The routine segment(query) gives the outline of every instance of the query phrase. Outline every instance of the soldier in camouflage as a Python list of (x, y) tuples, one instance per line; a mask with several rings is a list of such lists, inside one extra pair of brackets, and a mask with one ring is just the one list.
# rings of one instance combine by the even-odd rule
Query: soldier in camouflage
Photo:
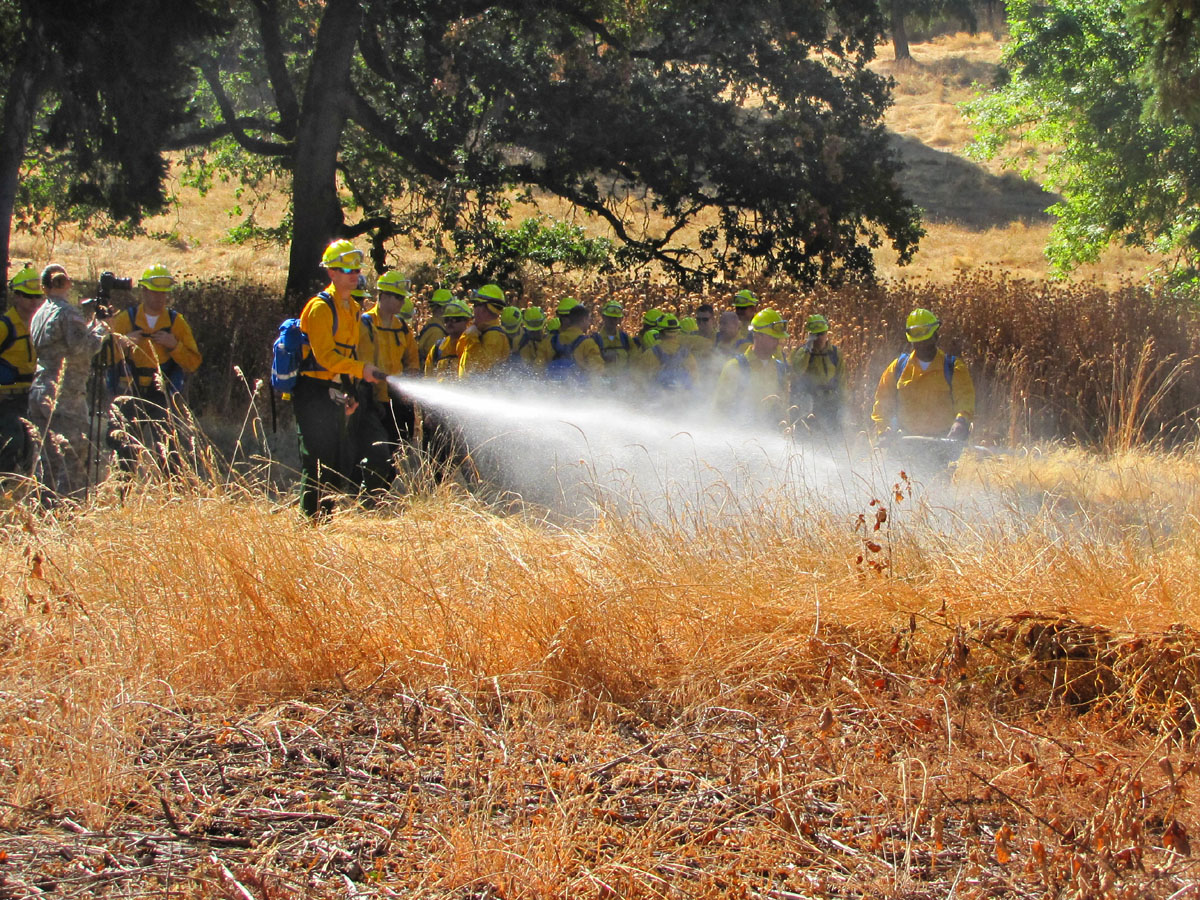
[(99, 451), (89, 446), (88, 382), (92, 360), (109, 329), (69, 300), (71, 280), (62, 265), (52, 264), (43, 269), (41, 281), (46, 300), (34, 316), (30, 328), (31, 338), (37, 353), (37, 365), (30, 393), (29, 417), (43, 437), (38, 472), (44, 495), (49, 503), (55, 498), (82, 499), (87, 489), (87, 465), (90, 450)]

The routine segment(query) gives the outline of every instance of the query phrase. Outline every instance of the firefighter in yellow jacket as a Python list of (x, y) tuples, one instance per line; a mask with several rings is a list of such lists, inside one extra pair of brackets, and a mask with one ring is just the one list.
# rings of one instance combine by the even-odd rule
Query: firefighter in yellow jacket
[(779, 346), (787, 337), (787, 323), (776, 310), (765, 309), (755, 315), (749, 326), (750, 343), (744, 351), (725, 363), (718, 378), (714, 398), (715, 413), (730, 427), (777, 430), (783, 427), (788, 409), (789, 378), (787, 364), (776, 357)]
[[(139, 304), (116, 312), (109, 323), (121, 357), (114, 386), (113, 416), (108, 443), (116, 450), (118, 465), (128, 472), (140, 449), (150, 450), (155, 459), (161, 458), (158, 452), (169, 446), (182, 402), (181, 393), (185, 377), (199, 368), (202, 358), (187, 320), (167, 304), (176, 281), (164, 265), (151, 265), (137, 282)], [(168, 451), (167, 460), (173, 463), (175, 456)]]
[[(416, 375), (420, 371), (416, 338), (401, 315), (401, 307), (409, 296), (410, 284), (399, 271), (391, 270), (381, 275), (376, 284), (377, 299), (373, 308), (362, 314), (360, 322), (359, 358), (374, 365), (387, 375)], [(396, 474), (394, 456), (413, 440), (415, 427), (415, 409), (412, 401), (401, 395), (392, 393), (385, 379), (375, 384), (363, 414), (376, 416), (387, 441), (373, 443), (365, 448), (364, 480), (363, 486), (370, 497), (386, 491)]]
[(975, 409), (975, 391), (969, 371), (961, 359), (944, 353), (936, 344), (940, 322), (931, 311), (918, 307), (906, 319), (906, 337), (911, 346), (888, 366), (878, 382), (872, 414), (876, 435), (885, 442), (896, 436), (945, 437), (960, 441), (967, 440)]
[(676, 408), (689, 403), (691, 393), (695, 389), (698, 376), (697, 363), (689, 347), (682, 341), (680, 321), (674, 314), (665, 313), (658, 322), (659, 335), (655, 343), (640, 355), (635, 363), (639, 383), (648, 396), (653, 398), (660, 404), (670, 404)]
[(500, 323), (500, 315), (506, 305), (502, 289), (496, 284), (487, 284), (472, 293), (472, 301), (474, 322), (458, 339), (457, 350), (459, 357), (459, 377), (465, 379), (481, 376), (509, 361), (512, 351), (510, 339)]
[(446, 307), (454, 299), (449, 289), (441, 288), (434, 291), (429, 300), (431, 315), (420, 330), (417, 336), (419, 359), (423, 365), (433, 347), (447, 335), (447, 329), (443, 318)]
[(329, 275), (329, 286), (306, 302), (299, 323), (308, 340), (304, 361), (292, 396), (299, 441), (301, 469), (301, 510), (309, 518), (332, 511), (334, 492), (353, 492), (364, 448), (382, 437), (377, 419), (364, 415), (360, 401), (369, 400), (371, 386), (387, 377), (379, 367), (358, 357), (361, 309), (353, 294), (358, 284), (364, 254), (344, 238), (328, 245), (320, 262)]
[(523, 311), (522, 333), (516, 344), (516, 351), (529, 373), (540, 374), (544, 372), (546, 365), (553, 356), (553, 351), (550, 338), (546, 331), (546, 318), (543, 310), (535, 306), (530, 306)]
[(0, 473), (30, 475), (33, 459), (33, 445), (25, 422), (28, 412), (30, 390), (36, 367), (36, 354), (30, 338), (29, 324), (43, 300), (39, 274), (27, 265), (17, 273), (9, 284), (10, 308), (0, 316)]
[(551, 338), (554, 357), (547, 365), (547, 373), (551, 380), (578, 386), (589, 384), (604, 374), (605, 364), (599, 345), (587, 332), (591, 316), (591, 308), (572, 297), (564, 297), (557, 306), (556, 313), (561, 322), (561, 330)]
[(829, 322), (825, 316), (813, 313), (806, 320), (806, 334), (804, 343), (793, 352), (789, 361), (791, 372), (791, 397), (801, 423), (810, 431), (828, 434), (841, 432), (841, 419), (846, 392), (845, 362), (838, 347), (831, 342)]

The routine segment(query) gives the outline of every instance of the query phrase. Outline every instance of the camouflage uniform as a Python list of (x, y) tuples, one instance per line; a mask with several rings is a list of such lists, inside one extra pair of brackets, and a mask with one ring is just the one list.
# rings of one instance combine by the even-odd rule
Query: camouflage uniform
[(29, 416), (43, 436), (39, 476), (44, 487), (60, 496), (83, 496), (87, 487), (87, 464), (89, 449), (89, 422), (88, 391), (91, 363), (104, 338), (104, 328), (98, 323), (88, 323), (80, 309), (64, 298), (48, 297), (31, 320), (30, 335), (37, 354), (37, 366), (30, 392)]

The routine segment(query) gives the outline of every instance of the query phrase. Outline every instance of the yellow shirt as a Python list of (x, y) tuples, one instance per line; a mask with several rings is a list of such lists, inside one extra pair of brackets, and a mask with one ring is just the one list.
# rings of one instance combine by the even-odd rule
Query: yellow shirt
[(788, 407), (788, 381), (786, 364), (773, 356), (765, 360), (759, 358), (750, 347), (747, 352), (726, 362), (719, 376), (714, 397), (714, 408), (718, 415), (735, 425), (777, 428), (783, 423)]
[(11, 376), (11, 382), (0, 385), (0, 398), (24, 397), (29, 392), (36, 367), (36, 353), (31, 341), (26, 321), (12, 308), (7, 312), (0, 316), (0, 345), (7, 344), (7, 348), (0, 354), (3, 364), (0, 368), (1, 381), (8, 381)]
[(548, 361), (553, 358), (553, 350), (549, 336), (543, 333), (534, 335), (526, 331), (527, 340), (523, 339), (518, 344), (520, 357), (534, 372), (543, 372)]
[[(605, 370), (605, 364), (600, 349), (595, 340), (589, 338), (580, 342), (574, 353), (573, 357), (577, 366), (588, 376), (598, 376), (603, 374)], [(560, 330), (558, 337), (558, 343), (564, 350), (570, 347), (584, 332), (578, 326)]]
[[(182, 315), (164, 308), (151, 328), (143, 305), (139, 304), (130, 316), (130, 310), (124, 309), (117, 313), (110, 322), (110, 328), (114, 333), (125, 334), (138, 330), (142, 335), (132, 350), (124, 352), (134, 369), (138, 386), (148, 388), (156, 386), (156, 373), (173, 361), (183, 372), (192, 373), (199, 367), (202, 359), (190, 327)], [(152, 340), (152, 333), (168, 330), (177, 341), (175, 349), (169, 350)]]
[[(333, 305), (321, 296), (315, 296), (307, 302), (300, 316), (300, 327), (309, 338), (309, 346), (305, 351), (305, 359), (312, 357), (320, 368), (315, 370), (303, 370), (301, 375), (322, 380), (333, 381), (344, 375), (362, 379), (365, 363), (356, 357), (360, 333), (360, 306), (352, 296), (338, 297), (332, 284), (323, 292), (333, 300)], [(335, 334), (333, 309), (337, 310)]]
[(872, 417), (878, 435), (896, 428), (906, 434), (931, 437), (945, 437), (958, 415), (971, 422), (975, 408), (975, 391), (969, 371), (961, 358), (955, 360), (950, 385), (945, 376), (946, 355), (939, 349), (927, 368), (922, 368), (914, 353), (910, 352), (903, 372), (898, 371), (900, 359), (894, 360), (883, 373), (877, 386)]
[(458, 340), (457, 347), (459, 362), (458, 374), (460, 378), (467, 378), (484, 373), (508, 359), (511, 354), (511, 344), (507, 334), (497, 325), (488, 326), (481, 333), (476, 325), (471, 325)]
[[(656, 344), (639, 355), (635, 363), (639, 379), (643, 387), (650, 390), (660, 387), (667, 389), (685, 390), (695, 386), (698, 375), (698, 367), (695, 359), (678, 334), (662, 334)], [(680, 355), (678, 377), (674, 379), (677, 383), (669, 385), (659, 384), (660, 374), (666, 366), (673, 365)]]
[[(387, 375), (414, 374), (420, 371), (417, 342), (409, 327), (397, 317), (392, 317), (389, 323), (381, 323), (378, 306), (361, 316), (358, 350), (358, 357), (365, 362), (369, 362), (384, 371)], [(373, 386), (378, 401), (385, 402), (389, 399), (387, 381), (382, 381)]]
[(638, 355), (638, 349), (632, 338), (623, 331), (619, 330), (616, 334), (611, 336), (602, 331), (597, 332), (596, 336), (600, 343), (601, 354), (607, 370), (610, 374), (626, 370), (629, 366), (631, 359)]
[(424, 366), (424, 373), (426, 377), (436, 377), (440, 382), (449, 378), (457, 378), (459, 359), (455, 345), (456, 341), (451, 335), (447, 334), (434, 344), (426, 358)]

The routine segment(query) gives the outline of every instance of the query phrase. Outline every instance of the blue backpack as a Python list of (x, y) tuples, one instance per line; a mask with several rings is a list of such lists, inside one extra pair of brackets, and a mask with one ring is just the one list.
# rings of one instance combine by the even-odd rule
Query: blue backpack
[(555, 357), (546, 364), (546, 376), (548, 380), (561, 383), (582, 383), (587, 376), (575, 361), (574, 355), (579, 346), (587, 339), (588, 335), (581, 335), (568, 345), (564, 345), (560, 342), (558, 334), (554, 334), (551, 339)]
[[(272, 387), (283, 395), (294, 390), (301, 372), (319, 368), (311, 355), (306, 359), (303, 352), (305, 347), (309, 345), (308, 335), (301, 329), (300, 318), (289, 318), (280, 325), (278, 335), (273, 345), (270, 378)], [(322, 291), (317, 296), (329, 304), (333, 317), (333, 333), (337, 333), (337, 309), (332, 297), (326, 292)]]

